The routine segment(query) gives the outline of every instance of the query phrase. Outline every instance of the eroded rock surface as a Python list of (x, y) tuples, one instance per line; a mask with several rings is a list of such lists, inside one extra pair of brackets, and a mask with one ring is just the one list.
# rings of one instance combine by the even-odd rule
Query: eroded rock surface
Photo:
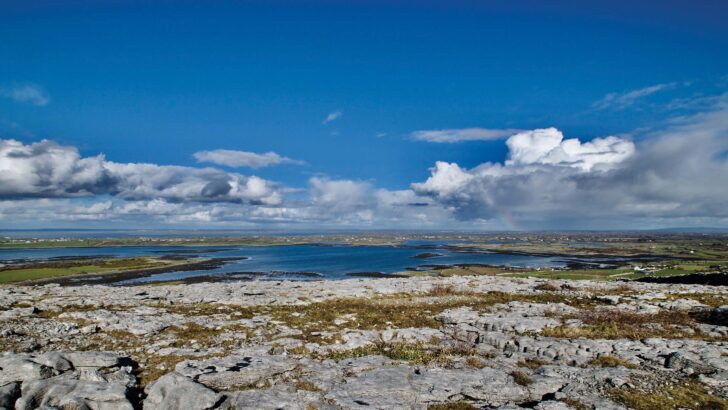
[(480, 276), (440, 278), (397, 278), (337, 281), (216, 283), (170, 286), (109, 287), (0, 286), (0, 408), (117, 409), (425, 409), (434, 405), (452, 403), (486, 409), (623, 409), (629, 404), (620, 392), (637, 393), (684, 387), (700, 393), (692, 408), (709, 402), (723, 406), (728, 398), (728, 328), (725, 320), (728, 292), (721, 287), (632, 283), (627, 286), (607, 283), (553, 281), (546, 287), (543, 280)]

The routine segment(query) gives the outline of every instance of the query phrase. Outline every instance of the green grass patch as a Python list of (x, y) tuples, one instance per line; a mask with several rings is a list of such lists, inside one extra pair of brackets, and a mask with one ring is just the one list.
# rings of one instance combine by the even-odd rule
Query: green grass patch
[(124, 258), (120, 259), (107, 259), (57, 262), (37, 263), (15, 266), (3, 267), (0, 271), (0, 284), (5, 283), (12, 283), (76, 275), (95, 274), (99, 274), (129, 270), (144, 269), (165, 266), (170, 263), (151, 258)]

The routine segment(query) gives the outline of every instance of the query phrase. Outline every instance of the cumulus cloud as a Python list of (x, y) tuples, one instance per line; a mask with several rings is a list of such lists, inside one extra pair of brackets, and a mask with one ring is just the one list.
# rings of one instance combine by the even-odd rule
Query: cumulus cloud
[(117, 163), (108, 161), (101, 155), (83, 158), (75, 147), (61, 145), (48, 140), (27, 144), (14, 140), (0, 140), (0, 198), (59, 197), (75, 197), (105, 194), (128, 200), (136, 200), (160, 198), (172, 201), (223, 202), (262, 204), (278, 204), (282, 201), (280, 189), (273, 183), (257, 177), (225, 172), (215, 169), (135, 163)]
[(563, 133), (554, 128), (548, 128), (523, 132), (515, 135), (508, 139), (506, 143), (509, 149), (509, 158), (505, 165), (515, 166), (538, 165), (555, 165), (573, 167), (588, 171), (595, 167), (608, 168), (623, 161), (634, 153), (635, 148), (632, 142), (614, 136), (593, 139), (592, 141), (583, 143), (575, 138), (564, 140)]
[(42, 226), (77, 221), (92, 224), (130, 226), (144, 226), (160, 224), (209, 226), (234, 224), (238, 227), (265, 224), (333, 226), (435, 226), (450, 216), (448, 212), (431, 200), (420, 198), (411, 190), (393, 191), (377, 188), (369, 182), (316, 177), (309, 180), (308, 190), (303, 198), (284, 200), (283, 193), (290, 190), (258, 177), (225, 172), (217, 169), (108, 161), (103, 155), (83, 157), (75, 147), (63, 145), (47, 140), (27, 144), (14, 140), (0, 140), (0, 218), (13, 224)]
[(422, 130), (411, 133), (411, 137), (416, 140), (438, 143), (453, 143), (467, 141), (490, 140), (494, 140), (506, 138), (520, 131), (519, 129), (497, 129), (475, 128), (463, 128), (461, 129)]
[(614, 92), (606, 94), (603, 98), (593, 103), (592, 107), (599, 110), (611, 109), (616, 110), (622, 110), (634, 105), (639, 100), (664, 90), (673, 88), (678, 85), (675, 81), (670, 83), (662, 83), (621, 93)]
[(199, 162), (210, 163), (232, 167), (246, 167), (255, 169), (265, 167), (281, 164), (303, 164), (303, 161), (295, 160), (280, 155), (274, 152), (269, 152), (262, 154), (251, 152), (233, 150), (217, 149), (219, 150), (200, 151), (193, 154), (194, 158)]
[(373, 188), (370, 183), (365, 182), (348, 180), (336, 180), (314, 177), (309, 180), (310, 186), (310, 198), (312, 202), (323, 209), (333, 212), (356, 212), (360, 210), (365, 210), (369, 208), (373, 199), (372, 192)]
[(728, 177), (728, 108), (724, 104), (713, 111), (673, 121), (668, 129), (648, 135), (636, 145), (622, 138), (610, 137), (584, 142), (574, 139), (563, 139), (563, 135), (556, 129), (535, 130), (518, 134), (508, 139), (509, 157), (504, 163), (484, 163), (472, 169), (462, 169), (456, 164), (437, 162), (426, 182), (412, 184), (413, 191), (448, 207), (462, 220), (490, 219), (508, 215), (514, 220), (532, 228), (636, 226), (659, 220), (661, 225), (674, 221), (718, 221), (728, 219), (728, 190), (721, 189)]
[(6, 97), (18, 102), (29, 103), (38, 106), (44, 106), (50, 103), (50, 96), (41, 86), (29, 83), (30, 84), (19, 84), (0, 88), (0, 96)]
[(322, 122), (324, 125), (334, 121), (338, 119), (343, 115), (343, 111), (336, 111), (329, 113)]
[(106, 167), (103, 155), (92, 157), (82, 158), (74, 147), (61, 146), (49, 140), (45, 140), (27, 145), (13, 139), (0, 141), (0, 197), (38, 197), (83, 196), (107, 192), (115, 185), (114, 178)]
[(437, 226), (451, 219), (450, 212), (435, 202), (425, 198), (419, 197), (411, 189), (401, 190), (389, 190), (376, 187), (365, 181), (339, 180), (315, 177), (310, 179), (309, 203), (301, 209), (309, 220), (336, 225), (361, 225), (422, 227), (427, 226), (432, 227)]
[(307, 188), (290, 195), (282, 195), (291, 191), (268, 180), (215, 169), (111, 162), (102, 155), (83, 157), (76, 148), (45, 140), (28, 144), (13, 140), (0, 140), (0, 219), (8, 225), (47, 227), (58, 221), (125, 226), (183, 225), (252, 227), (262, 225), (321, 227), (349, 226), (454, 228), (479, 226), (493, 229), (504, 228), (495, 221), (508, 218), (519, 227), (537, 229), (564, 228), (631, 228), (665, 226), (707, 226), (728, 225), (728, 190), (723, 188), (728, 180), (728, 99), (721, 99), (707, 112), (674, 119), (650, 134), (637, 134), (634, 140), (612, 136), (587, 140), (565, 137), (561, 131), (551, 128), (517, 132), (505, 141), (509, 153), (503, 162), (486, 162), (470, 169), (450, 162), (435, 162), (430, 177), (403, 190), (378, 188), (373, 182), (319, 177), (310, 178)]
[[(276, 205), (255, 205), (224, 202), (208, 203), (190, 201), (176, 202), (158, 198), (145, 200), (127, 201), (117, 197), (77, 198), (43, 198), (18, 200), (8, 199), (0, 201), (0, 218), (9, 226), (27, 227), (31, 226), (48, 227), (79, 222), (106, 227), (114, 226), (141, 227), (164, 225), (214, 227), (252, 227), (264, 225), (287, 227), (295, 226), (338, 227), (343, 226), (360, 227), (364, 226), (411, 227), (437, 227), (450, 217), (449, 212), (432, 201), (417, 197), (412, 190), (391, 191), (376, 188), (366, 182), (317, 178), (310, 181), (309, 192), (310, 196), (304, 200), (286, 202)], [(346, 195), (352, 195), (359, 200), (348, 200)]]

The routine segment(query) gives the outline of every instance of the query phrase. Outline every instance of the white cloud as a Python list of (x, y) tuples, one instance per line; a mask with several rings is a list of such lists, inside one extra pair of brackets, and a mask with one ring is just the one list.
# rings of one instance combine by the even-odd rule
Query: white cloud
[(392, 190), (377, 187), (373, 182), (319, 177), (309, 179), (307, 190), (283, 196), (292, 191), (262, 178), (207, 168), (112, 162), (102, 156), (82, 157), (75, 147), (60, 145), (48, 140), (27, 144), (13, 140), (0, 140), (0, 218), (7, 226), (54, 226), (57, 221), (74, 227), (74, 221), (101, 226), (188, 226), (252, 227), (262, 225), (320, 227), (413, 227), (450, 228), (483, 226), (492, 229), (511, 228), (495, 221), (510, 219), (520, 227), (536, 229), (565, 228), (593, 229), (693, 225), (728, 225), (728, 190), (723, 189), (728, 178), (728, 95), (713, 105), (710, 111), (674, 119), (657, 132), (638, 134), (635, 141), (615, 136), (585, 140), (567, 138), (555, 127), (519, 132), (507, 139), (508, 156), (502, 163), (485, 162), (473, 168), (464, 168), (456, 163), (436, 162), (429, 178), (406, 189)]
[(474, 176), (460, 168), (457, 163), (449, 163), (442, 161), (437, 161), (434, 168), (431, 169), (432, 175), (425, 183), (413, 184), (414, 191), (425, 193), (436, 193), (436, 196), (448, 196), (458, 192), (469, 183)]
[(33, 196), (37, 197), (72, 196), (84, 196), (103, 192), (112, 183), (110, 174), (104, 165), (105, 161), (103, 154), (95, 157), (82, 158), (74, 147), (60, 146), (49, 140), (45, 140), (27, 145), (13, 139), (0, 141), (0, 197), (16, 197)]
[(636, 227), (657, 220), (662, 227), (676, 220), (685, 223), (698, 220), (724, 224), (728, 217), (728, 190), (722, 189), (728, 176), (728, 103), (718, 104), (712, 111), (673, 121), (667, 129), (646, 136), (636, 144), (619, 137), (598, 138), (588, 142), (563, 138), (561, 132), (553, 128), (523, 132), (508, 139), (509, 157), (504, 163), (485, 163), (471, 169), (462, 169), (457, 164), (438, 162), (426, 182), (412, 184), (412, 189), (421, 196), (433, 199), (454, 212), (462, 220), (494, 219), (505, 215), (531, 228), (595, 227), (600, 228)]
[(546, 128), (518, 133), (507, 140), (510, 156), (505, 164), (518, 166), (529, 165), (557, 165), (575, 167), (587, 171), (595, 167), (608, 168), (623, 161), (634, 153), (635, 148), (632, 142), (614, 136), (593, 139), (592, 141), (583, 143), (575, 138), (564, 140), (561, 132), (554, 128)]
[(232, 150), (219, 149), (208, 151), (200, 151), (193, 154), (194, 158), (199, 162), (212, 163), (232, 167), (246, 167), (255, 169), (275, 165), (287, 163), (288, 164), (303, 164), (303, 161), (296, 160), (285, 157), (273, 152), (269, 152), (262, 154), (251, 152)]
[(21, 84), (13, 85), (8, 87), (0, 88), (0, 96), (12, 99), (15, 101), (20, 102), (29, 103), (38, 106), (44, 106), (50, 103), (50, 97), (46, 91), (39, 85), (29, 83), (27, 84)]
[(329, 113), (322, 122), (322, 124), (327, 124), (334, 121), (338, 119), (343, 115), (343, 111), (335, 111), (330, 113)]
[(675, 87), (679, 84), (675, 82), (663, 83), (621, 93), (612, 92), (606, 95), (601, 99), (593, 103), (592, 107), (599, 110), (609, 109), (620, 110), (625, 109), (632, 106), (640, 100), (644, 98), (664, 90), (670, 89)]
[(116, 163), (105, 160), (104, 155), (82, 158), (75, 147), (59, 145), (47, 139), (27, 145), (15, 140), (0, 140), (0, 198), (57, 197), (76, 197), (105, 194), (129, 200), (136, 200), (160, 198), (173, 201), (230, 202), (260, 204), (277, 204), (282, 201), (280, 189), (276, 184), (257, 177), (225, 172), (216, 169), (134, 163)]
[(474, 128), (465, 128), (461, 129), (424, 130), (412, 132), (411, 137), (416, 140), (438, 143), (454, 143), (466, 141), (476, 141), (504, 139), (522, 130), (516, 129), (496, 129)]

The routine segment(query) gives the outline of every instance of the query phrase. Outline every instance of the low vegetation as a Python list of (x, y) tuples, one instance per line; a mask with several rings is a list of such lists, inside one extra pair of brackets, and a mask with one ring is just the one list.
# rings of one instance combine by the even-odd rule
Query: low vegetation
[(543, 329), (542, 335), (551, 337), (570, 338), (577, 338), (581, 337), (595, 339), (629, 339), (636, 340), (653, 337), (670, 338), (670, 339), (683, 338), (713, 339), (702, 334), (695, 328), (697, 321), (688, 313), (681, 311), (668, 312), (664, 311), (651, 314), (627, 312), (619, 310), (596, 309), (592, 310), (587, 309), (576, 314), (562, 317), (562, 319), (577, 319), (583, 322), (583, 326), (576, 327), (565, 325)]
[(524, 371), (520, 370), (515, 370), (510, 373), (510, 374), (513, 378), (515, 383), (522, 386), (526, 386), (530, 385), (534, 382), (533, 381), (529, 375), (529, 374)]
[(478, 354), (476, 350), (464, 347), (458, 348), (439, 346), (429, 346), (422, 343), (416, 343), (396, 342), (392, 343), (380, 342), (361, 347), (347, 350), (335, 350), (330, 352), (322, 358), (338, 361), (354, 358), (375, 355), (379, 355), (387, 357), (393, 360), (409, 362), (411, 364), (415, 364), (427, 366), (446, 366), (450, 365), (454, 357), (466, 357), (476, 359)]
[[(494, 305), (516, 301), (535, 303), (563, 303), (578, 307), (589, 306), (599, 306), (605, 303), (590, 297), (583, 297), (554, 292), (544, 292), (536, 294), (519, 294), (499, 292), (485, 292), (459, 291), (450, 287), (441, 288), (435, 287), (429, 293), (422, 295), (409, 295), (405, 294), (368, 298), (340, 298), (302, 305), (282, 305), (239, 309), (246, 317), (253, 314), (266, 314), (288, 326), (303, 331), (302, 340), (309, 341), (319, 333), (327, 331), (338, 331), (344, 328), (360, 330), (379, 330), (416, 327), (440, 328), (441, 323), (434, 318), (439, 314), (448, 309), (467, 307), (477, 310), (483, 310)], [(433, 299), (432, 293), (440, 295)]]
[(532, 369), (536, 369), (546, 365), (551, 364), (550, 363), (540, 359), (534, 358), (530, 358), (532, 359), (528, 359), (521, 361), (518, 362), (516, 366), (526, 368)]
[(587, 363), (588, 366), (601, 367), (611, 367), (611, 368), (620, 366), (628, 368), (636, 368), (639, 367), (622, 359), (618, 357), (610, 355), (602, 355), (593, 359)]
[(458, 402), (437, 404), (428, 405), (427, 410), (477, 410), (477, 407), (467, 402), (462, 401)]
[(611, 391), (612, 397), (634, 410), (654, 410), (658, 409), (671, 410), (683, 409), (706, 410), (723, 410), (728, 408), (728, 401), (714, 395), (703, 384), (693, 381), (688, 381), (680, 384), (666, 386), (658, 390), (653, 388), (647, 389), (631, 388), (615, 389)]
[(123, 271), (156, 268), (181, 263), (177, 261), (168, 261), (155, 258), (113, 258), (111, 259), (86, 259), (67, 261), (42, 262), (19, 265), (11, 265), (0, 267), (0, 283), (12, 283), (54, 278), (58, 277), (91, 274), (98, 274)]

